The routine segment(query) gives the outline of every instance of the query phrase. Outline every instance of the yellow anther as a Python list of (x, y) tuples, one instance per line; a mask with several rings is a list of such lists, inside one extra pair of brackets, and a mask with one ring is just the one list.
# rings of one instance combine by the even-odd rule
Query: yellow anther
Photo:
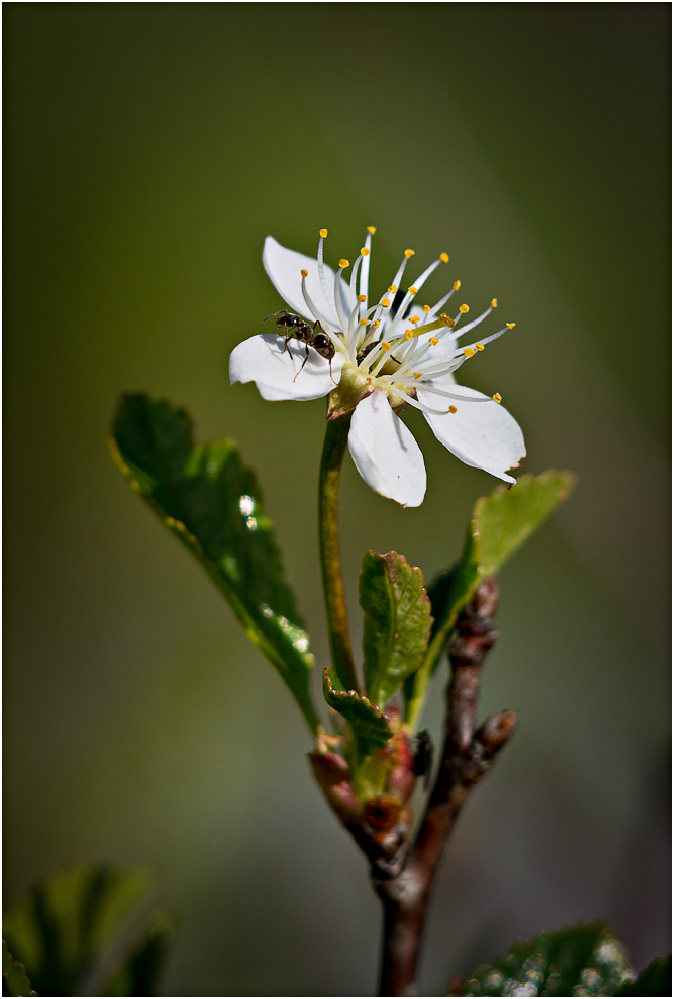
[(383, 298), (381, 302), (381, 305), (386, 308), (388, 308), (391, 304), (391, 300), (387, 298)]
[(430, 312), (431, 311), (431, 307), (428, 305), (426, 304), (422, 306), (422, 311), (426, 313)]
[(497, 392), (492, 397), (495, 402), (500, 404), (502, 401), (502, 396)]
[(467, 358), (471, 358), (476, 352), (473, 348), (469, 347), (468, 347), (464, 349), (464, 353)]
[(457, 412), (457, 407), (453, 405), (449, 405), (448, 410), (449, 413), (454, 414)]
[(381, 346), (383, 351), (387, 352), (391, 350), (391, 346), (388, 342), (382, 341)]
[(366, 247), (363, 247), (360, 252), (363, 257), (365, 257), (370, 254), (370, 250)]
[(435, 321), (425, 324), (422, 328), (426, 334), (435, 330), (450, 328), (454, 327), (455, 323), (446, 313), (442, 313)]
[(405, 331), (405, 338), (408, 340), (412, 339), (414, 335), (414, 331), (410, 329)]
[(456, 291), (460, 289), (461, 285), (461, 281), (460, 280), (456, 280), (453, 285), (453, 289)]
[(447, 253), (443, 252), (439, 255), (440, 262), (447, 264), (449, 259)]
[(508, 323), (506, 324), (507, 328), (511, 330), (515, 328), (516, 324), (514, 323)]
[(420, 316), (413, 316), (408, 318), (408, 322), (415, 324), (419, 321)]
[(484, 344), (480, 343), (476, 343), (476, 349), (479, 351), (481, 351), (485, 349)]
[(408, 293), (411, 295), (416, 295), (418, 291), (416, 287), (412, 286), (411, 285), (408, 289)]
[(338, 262), (338, 266), (343, 269), (349, 266), (349, 262), (346, 258), (341, 258)]
[(410, 258), (414, 255), (415, 251), (411, 249), (406, 249), (404, 252), (405, 257), (409, 259)]
[(367, 326), (369, 321), (366, 319), (364, 318), (359, 321), (359, 324), (364, 327)]
[(496, 308), (498, 304), (496, 297), (491, 300), (491, 306), (494, 308)]
[(372, 324), (374, 329), (380, 328), (381, 324), (380, 320), (376, 319)]
[(430, 345), (434, 346), (438, 344), (438, 338), (432, 336), (429, 340)]
[(422, 372), (413, 372), (415, 380), (417, 380), (422, 376)]
[(388, 287), (388, 291), (393, 294), (397, 293), (398, 288), (396, 285), (392, 285)]
[(369, 226), (368, 225), (367, 230), (371, 235), (374, 235), (376, 232), (376, 227), (374, 226)]
[(466, 304), (465, 303), (460, 306), (459, 311), (464, 314), (468, 312), (470, 307)]
[(307, 278), (308, 276), (308, 271), (304, 269), (301, 270), (301, 275), (303, 278)]
[(327, 237), (329, 231), (325, 228), (323, 228), (319, 230), (319, 235), (323, 238)]
[(365, 295), (359, 295), (358, 297), (358, 301), (361, 302), (366, 302), (367, 300), (367, 296)]

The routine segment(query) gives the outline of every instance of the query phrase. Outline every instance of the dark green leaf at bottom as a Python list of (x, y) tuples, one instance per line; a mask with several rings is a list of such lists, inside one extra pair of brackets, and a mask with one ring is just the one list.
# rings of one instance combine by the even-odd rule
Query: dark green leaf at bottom
[(467, 980), (451, 992), (451, 996), (503, 996), (516, 995), (539, 996), (591, 996), (616, 995), (619, 987), (632, 976), (625, 947), (606, 926), (596, 923), (579, 923), (553, 931), (547, 931), (534, 938), (519, 941), (508, 951), (497, 958), (492, 964), (481, 967)]

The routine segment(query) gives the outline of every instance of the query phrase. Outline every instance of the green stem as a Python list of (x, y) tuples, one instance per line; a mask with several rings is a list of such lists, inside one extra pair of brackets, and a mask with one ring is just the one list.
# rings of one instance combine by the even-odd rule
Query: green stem
[(416, 729), (425, 700), (428, 685), (434, 670), (441, 657), (449, 637), (458, 617), (458, 612), (454, 612), (447, 620), (442, 628), (438, 631), (430, 642), (421, 665), (414, 677), (413, 692), (406, 704), (405, 715), (405, 722), (412, 732)]
[(350, 642), (345, 595), (341, 569), (338, 528), (338, 502), (339, 478), (350, 422), (350, 414), (327, 422), (319, 475), (319, 539), (322, 576), (329, 640), (332, 654), (333, 666), (345, 688), (358, 690), (358, 681)]

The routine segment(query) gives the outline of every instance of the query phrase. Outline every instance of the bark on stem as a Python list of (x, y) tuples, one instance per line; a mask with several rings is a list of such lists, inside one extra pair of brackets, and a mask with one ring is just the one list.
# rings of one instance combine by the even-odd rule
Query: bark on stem
[(327, 421), (319, 475), (319, 542), (323, 587), (329, 639), (334, 667), (345, 688), (358, 690), (358, 681), (350, 642), (346, 604), (340, 558), (338, 526), (338, 503), (339, 479), (350, 422), (350, 415)]
[(405, 865), (397, 876), (387, 878), (375, 868), (373, 872), (374, 886), (384, 906), (384, 934), (379, 995), (384, 996), (413, 996), (427, 901), (437, 866), (461, 809), (470, 791), (490, 770), (496, 755), (516, 728), (516, 714), (512, 711), (504, 711), (477, 727), (481, 670), (487, 653), (498, 636), (492, 625), (498, 601), (498, 586), (493, 576), (481, 584), (472, 603), (463, 611), (458, 621), (456, 634), (448, 649), (451, 671), (447, 692), (447, 709), (445, 735), (438, 771), (417, 836), (408, 853)]

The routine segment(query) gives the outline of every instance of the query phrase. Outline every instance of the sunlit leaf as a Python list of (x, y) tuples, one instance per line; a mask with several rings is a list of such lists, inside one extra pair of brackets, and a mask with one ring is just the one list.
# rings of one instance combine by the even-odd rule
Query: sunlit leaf
[(3, 919), (3, 929), (8, 948), (15, 960), (22, 963), (33, 987), (41, 995), (64, 996), (76, 995), (83, 979), (91, 969), (101, 948), (123, 917), (147, 889), (150, 880), (145, 872), (117, 869), (102, 865), (93, 867), (83, 866), (39, 882)]
[(632, 975), (624, 945), (602, 924), (580, 923), (554, 931), (547, 931), (534, 938), (520, 941), (490, 964), (481, 967), (468, 979), (456, 984), (449, 994), (453, 996), (510, 996), (515, 995), (538, 996), (591, 996), (616, 995), (621, 984)]
[(323, 673), (323, 690), (326, 702), (348, 722), (355, 734), (361, 759), (366, 757), (377, 749), (385, 747), (393, 734), (388, 721), (383, 712), (366, 697), (354, 690), (346, 691), (340, 689), (340, 682), (334, 670), (326, 667)]
[(302, 628), (293, 593), (286, 582), (281, 557), (270, 520), (264, 513), (261, 490), (254, 473), (243, 464), (234, 441), (224, 439), (201, 445), (194, 444), (192, 419), (184, 410), (139, 394), (122, 397), (112, 428), (111, 447), (113, 456), (133, 489), (137, 491), (170, 530), (190, 549), (228, 602), (250, 638), (273, 663), (296, 700), (313, 732), (319, 724), (309, 690), (309, 676), (313, 661), (306, 632)]
[(407, 719), (412, 726), (419, 716), (428, 681), (440, 658), (460, 612), (472, 598), (481, 580), (499, 571), (510, 557), (571, 493), (575, 483), (574, 476), (567, 472), (549, 470), (537, 476), (525, 475), (510, 489), (500, 486), (491, 494), (478, 500), (469, 523), (463, 553), (458, 563), (432, 581), (428, 589), (433, 621), (430, 643), (421, 669), (406, 683)]
[(418, 669), (427, 646), (430, 629), (430, 603), (424, 589), (422, 572), (417, 568), (411, 567), (403, 557), (394, 552), (383, 555), (370, 551), (364, 557), (360, 579), (360, 600), (364, 613), (364, 665), (366, 692), (373, 703), (383, 707), (407, 677)]
[[(464, 550), (459, 564), (447, 574), (447, 586), (443, 594), (442, 577), (433, 584), (435, 633), (451, 631), (457, 612), (469, 601), (481, 579), (498, 572), (508, 559), (569, 495), (574, 485), (574, 477), (569, 473), (550, 470), (538, 476), (524, 476), (510, 490), (501, 485), (491, 494), (478, 500), (469, 524)], [(438, 607), (438, 599), (442, 594), (444, 599)]]

